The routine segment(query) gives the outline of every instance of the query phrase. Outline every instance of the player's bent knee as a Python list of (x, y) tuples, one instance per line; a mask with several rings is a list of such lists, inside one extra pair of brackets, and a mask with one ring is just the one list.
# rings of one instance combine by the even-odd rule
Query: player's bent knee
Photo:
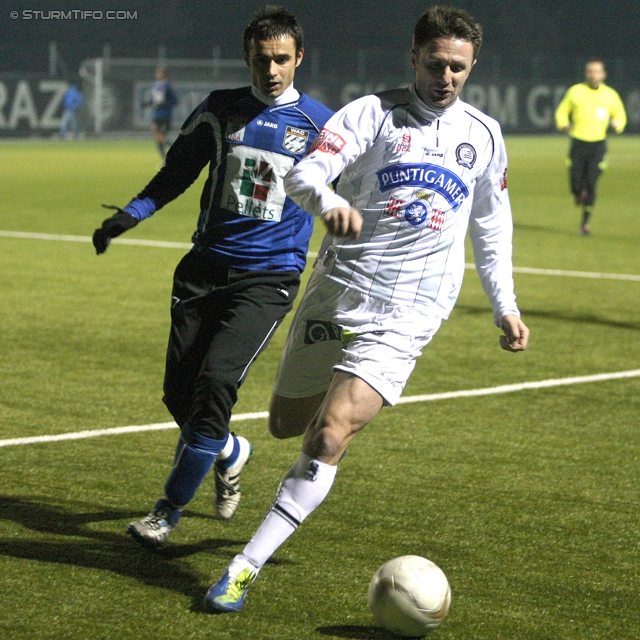
[(353, 435), (338, 427), (334, 427), (327, 425), (319, 429), (312, 429), (305, 437), (305, 442), (302, 450), (313, 458), (317, 458), (330, 464), (336, 464), (340, 458)]
[(324, 397), (324, 393), (304, 398), (289, 398), (273, 394), (270, 405), (269, 414), (269, 432), (278, 439), (285, 439), (302, 435), (306, 430), (308, 425), (315, 415)]
[(166, 393), (162, 398), (163, 402), (174, 419), (181, 428), (187, 420), (191, 409), (190, 403), (185, 402), (183, 396), (170, 394), (172, 393)]
[(302, 435), (306, 429), (306, 425), (294, 424), (286, 423), (279, 420), (273, 420), (269, 419), (269, 431), (271, 435), (278, 439), (286, 439)]

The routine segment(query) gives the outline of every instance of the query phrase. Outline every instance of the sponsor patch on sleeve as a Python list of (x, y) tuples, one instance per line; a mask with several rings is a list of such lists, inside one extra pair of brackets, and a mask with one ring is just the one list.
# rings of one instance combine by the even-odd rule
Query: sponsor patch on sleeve
[(316, 138), (310, 149), (309, 153), (313, 153), (316, 150), (334, 155), (340, 152), (345, 147), (346, 142), (339, 134), (332, 132), (327, 129), (323, 129)]
[(396, 147), (396, 153), (411, 153), (411, 134), (407, 133), (402, 135), (402, 139), (398, 143)]
[(503, 191), (508, 188), (507, 187), (507, 168), (505, 168), (504, 172), (500, 180), (500, 187), (501, 191)]
[(247, 121), (246, 119), (236, 115), (232, 115), (228, 120), (225, 132), (225, 139), (234, 142), (241, 142), (244, 140), (245, 128)]

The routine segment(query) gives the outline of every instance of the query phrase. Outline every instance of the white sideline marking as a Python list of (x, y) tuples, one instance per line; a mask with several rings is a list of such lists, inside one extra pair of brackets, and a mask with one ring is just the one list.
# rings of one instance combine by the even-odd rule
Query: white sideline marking
[[(640, 281), (640, 275), (603, 273), (565, 270), (518, 267), (513, 267), (513, 272), (537, 275), (543, 275), (571, 277), (620, 280), (636, 281)], [(468, 263), (464, 265), (468, 269), (475, 269), (475, 264)]]
[[(0, 230), (0, 237), (6, 237), (27, 239), (46, 240), (74, 242), (91, 243), (93, 238), (86, 236), (78, 236), (37, 233), (5, 231)], [(141, 239), (115, 238), (111, 243), (120, 244), (165, 248), (192, 249), (193, 243), (186, 243), (159, 241)]]
[[(567, 270), (514, 267), (513, 272), (537, 275), (571, 277), (635, 281), (640, 281), (640, 275), (630, 274), (620, 274), (589, 272)], [(90, 243), (92, 239), (88, 236), (80, 236), (8, 231), (0, 230), (0, 237), (76, 242)], [(185, 243), (124, 238), (116, 238), (111, 241), (115, 244), (156, 247), (161, 248), (192, 249), (192, 243)], [(317, 258), (317, 252), (308, 252), (308, 258)], [(466, 269), (475, 269), (475, 265), (467, 262)]]
[[(0, 440), (0, 447), (17, 445), (80, 439), (119, 434), (161, 430), (177, 428), (177, 424), (173, 421), (169, 422), (144, 425), (128, 426), (104, 429), (79, 431), (54, 435), (27, 437), (3, 440)], [(259, 412), (240, 414), (231, 417), (231, 421), (238, 421), (265, 418), (269, 415), (267, 411)]]
[(405, 403), (422, 402), (452, 398), (480, 396), (513, 392), (525, 390), (587, 383), (625, 378), (640, 377), (640, 369), (636, 370), (584, 376), (545, 380), (534, 382), (527, 382), (481, 389), (476, 389), (415, 396), (410, 396), (399, 399), (398, 404)]
[[(419, 395), (400, 398), (398, 404), (433, 401), (438, 400), (499, 394), (525, 390), (578, 384), (636, 377), (640, 377), (640, 369), (635, 370), (566, 378), (545, 380), (534, 382), (528, 382), (487, 388), (455, 391), (436, 394)], [(65, 433), (56, 435), (27, 437), (4, 440), (0, 440), (0, 447), (68, 440), (89, 438), (108, 435), (169, 429), (177, 427), (175, 422), (153, 424)], [(265, 411), (250, 413), (238, 414), (231, 417), (231, 421), (240, 421), (267, 418), (269, 414)]]

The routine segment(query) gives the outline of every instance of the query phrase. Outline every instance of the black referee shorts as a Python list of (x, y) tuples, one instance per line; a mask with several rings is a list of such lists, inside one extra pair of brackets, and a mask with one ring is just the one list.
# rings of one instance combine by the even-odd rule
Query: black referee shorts
[(237, 391), (246, 377), (249, 367), (266, 346), (284, 317), (291, 309), (299, 288), (300, 280), (298, 272), (240, 271), (221, 265), (209, 256), (189, 252), (176, 267), (172, 294), (171, 327), (167, 352), (163, 401), (181, 428), (187, 443), (194, 432), (216, 440), (226, 437), (232, 409), (237, 399)]
[(594, 205), (596, 196), (596, 182), (602, 171), (601, 166), (607, 150), (606, 140), (590, 142), (575, 139), (571, 139), (570, 156), (571, 163), (570, 170), (570, 178), (571, 190), (574, 195), (579, 197), (580, 204), (588, 206)]

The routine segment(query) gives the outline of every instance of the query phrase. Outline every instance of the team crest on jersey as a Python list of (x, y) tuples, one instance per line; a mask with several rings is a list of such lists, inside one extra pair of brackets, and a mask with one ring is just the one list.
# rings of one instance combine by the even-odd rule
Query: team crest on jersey
[(393, 215), (399, 218), (401, 222), (406, 228), (415, 229), (423, 229), (427, 228), (440, 233), (444, 225), (446, 213), (445, 211), (432, 207), (431, 204), (422, 200), (417, 200), (410, 203)]
[(308, 141), (309, 132), (303, 129), (290, 126), (287, 125), (283, 141), (283, 146), (285, 149), (293, 154), (300, 154), (304, 152)]
[(247, 119), (234, 115), (228, 119), (225, 134), (225, 139), (234, 142), (242, 142), (244, 139), (245, 127), (247, 123)]
[(457, 163), (462, 166), (468, 169), (472, 168), (476, 161), (477, 156), (475, 148), (471, 144), (467, 143), (461, 143), (456, 149), (455, 154)]
[(417, 200), (407, 205), (404, 209), (400, 218), (403, 225), (408, 228), (417, 229), (425, 228), (428, 224), (428, 220), (431, 213), (431, 208), (429, 204), (421, 200)]

